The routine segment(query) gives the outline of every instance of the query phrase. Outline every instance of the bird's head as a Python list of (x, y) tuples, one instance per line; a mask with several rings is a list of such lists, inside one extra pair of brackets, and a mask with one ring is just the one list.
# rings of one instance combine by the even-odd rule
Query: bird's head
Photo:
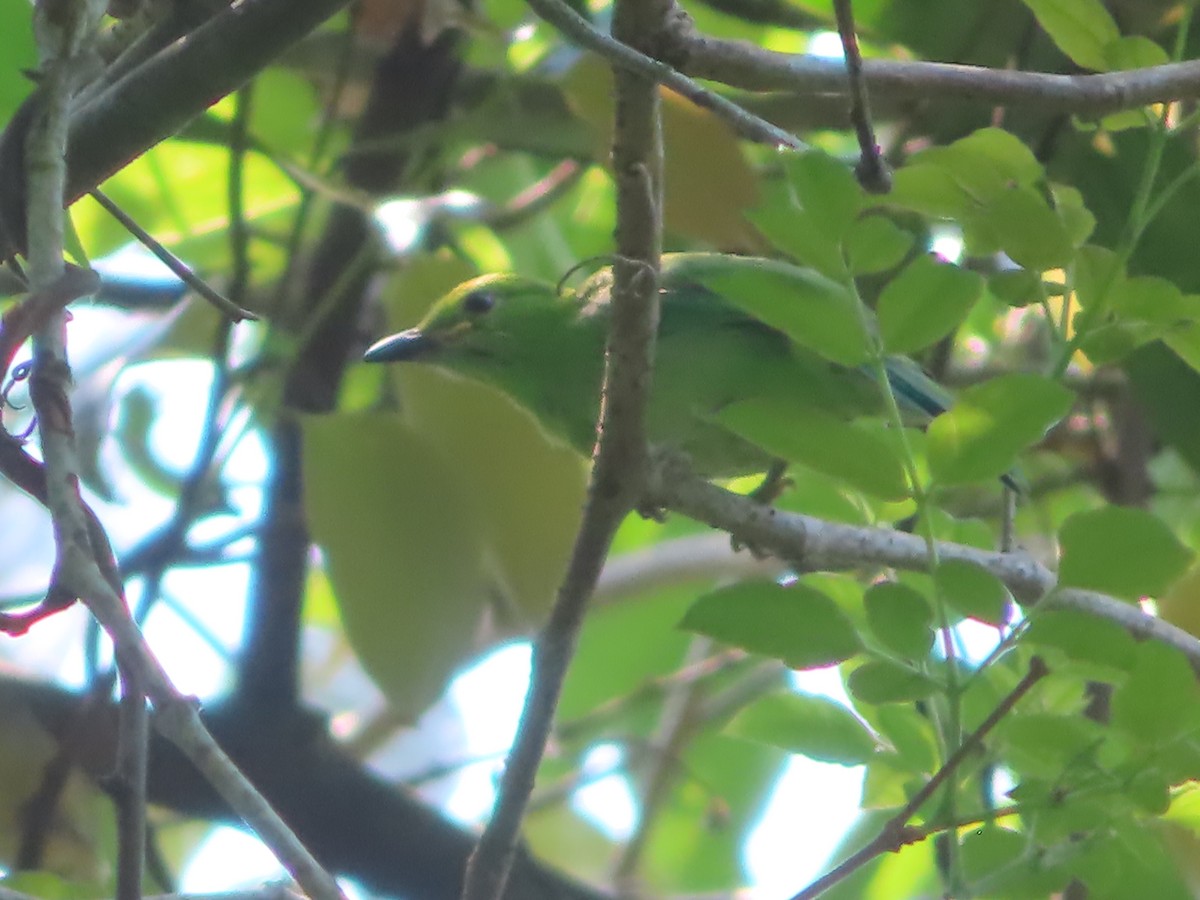
[(552, 341), (555, 330), (572, 311), (573, 303), (559, 297), (551, 285), (512, 275), (485, 275), (462, 284), (436, 302), (416, 327), (382, 339), (367, 350), (363, 358), (369, 362), (422, 361), (458, 368), (469, 369), (501, 363), (544, 341)]
[(511, 275), (488, 275), (466, 282), (435, 303), (417, 327), (385, 338), (368, 349), (363, 359), (369, 362), (415, 361), (430, 364), (495, 387), (535, 415), (550, 433), (587, 452), (595, 435), (595, 411), (602, 375), (605, 332), (601, 305), (589, 301), (589, 291), (561, 297), (552, 285)]

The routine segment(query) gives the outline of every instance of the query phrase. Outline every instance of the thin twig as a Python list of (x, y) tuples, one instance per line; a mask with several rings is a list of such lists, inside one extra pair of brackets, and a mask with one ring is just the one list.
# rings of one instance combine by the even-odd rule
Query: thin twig
[[(186, 543), (187, 533), (201, 513), (220, 442), (224, 434), (221, 414), (230, 383), (230, 372), (227, 358), (233, 320), (224, 316), (218, 323), (212, 354), (214, 373), (200, 430), (200, 437), (194, 461), (181, 482), (172, 518), (138, 548), (138, 552), (151, 551), (134, 617), (136, 622), (143, 623), (159, 599), (162, 582), (167, 569), (175, 564)], [(251, 88), (245, 88), (237, 94), (237, 110), (230, 128), (229, 215), (229, 233), (231, 256), (233, 260), (229, 299), (222, 300), (233, 307), (240, 307), (249, 280), (248, 231), (243, 210), (243, 163), (248, 135), (245, 129), (250, 107), (244, 98)], [(98, 654), (99, 631), (93, 624), (89, 629), (88, 659), (89, 669), (94, 669)], [(155, 240), (129, 219), (129, 223), (149, 242)], [(112, 202), (97, 190), (98, 203)], [(129, 218), (113, 203), (114, 215)], [(127, 576), (131, 572), (128, 557), (123, 568)]]
[(883, 826), (876, 837), (829, 872), (795, 895), (791, 900), (813, 900), (876, 857), (886, 852), (893, 852), (928, 835), (926, 831), (908, 828), (907, 822), (934, 794), (944, 781), (954, 773), (966, 758), (981, 747), (983, 739), (1013, 708), (1016, 704), (1049, 670), (1040, 657), (1034, 656), (1030, 660), (1027, 674), (996, 706), (980, 726), (963, 741), (956, 751), (912, 797), (904, 807)]
[(886, 194), (891, 188), (891, 176), (880, 152), (871, 120), (866, 85), (863, 76), (863, 62), (853, 17), (851, 0), (833, 0), (839, 34), (842, 44), (850, 94), (850, 119), (854, 127), (860, 148), (860, 160), (855, 169), (856, 176), (865, 190), (877, 194)]
[(751, 660), (747, 652), (736, 648), (729, 648), (664, 675), (646, 680), (629, 692), (606, 701), (577, 718), (559, 725), (556, 731), (556, 741), (564, 743), (585, 741), (613, 721), (646, 703), (659, 698), (668, 691), (725, 673), (738, 666), (745, 666)]
[[(231, 382), (228, 353), (233, 321), (223, 317), (218, 324), (212, 347), (213, 374), (200, 430), (200, 437), (193, 462), (181, 482), (172, 517), (157, 533), (141, 545), (140, 550), (152, 548), (152, 558), (146, 571), (135, 619), (141, 623), (159, 598), (163, 579), (168, 568), (174, 565), (185, 545), (188, 531), (204, 511), (205, 494), (212, 477), (220, 443), (225, 434), (222, 412)], [(244, 157), (247, 149), (250, 86), (235, 94), (236, 110), (230, 128), (230, 155), (228, 189), (230, 254), (232, 259), (229, 303), (239, 307), (245, 295), (250, 276), (249, 233), (244, 213), (243, 188)], [(127, 575), (130, 571), (128, 557), (123, 568)]]
[(503, 230), (520, 224), (544, 211), (560, 199), (580, 181), (588, 169), (578, 161), (573, 159), (565, 159), (542, 178), (527, 187), (506, 203), (489, 209), (480, 217), (480, 221), (495, 230)]
[(116, 771), (108, 784), (116, 808), (118, 847), (116, 889), (116, 900), (140, 900), (146, 856), (147, 812), (147, 779), (149, 755), (149, 717), (144, 689), (125, 672), (122, 678), (122, 693), (118, 718), (119, 735)]
[(561, 0), (529, 0), (530, 7), (571, 41), (598, 54), (620, 69), (650, 81), (661, 84), (728, 122), (743, 137), (757, 142), (800, 150), (806, 149), (806, 145), (792, 134), (745, 110), (726, 98), (708, 90), (670, 66), (636, 50), (631, 46), (599, 31)]
[(237, 305), (195, 274), (193, 270), (139, 225), (100, 189), (96, 188), (88, 193), (148, 250), (184, 282), (231, 320), (235, 321), (254, 320), (258, 318), (255, 314)]
[[(642, 788), (637, 826), (622, 848), (614, 865), (612, 881), (620, 894), (632, 896), (636, 891), (636, 876), (652, 831), (669, 796), (669, 790), (674, 782), (678, 760), (688, 740), (695, 731), (697, 708), (701, 698), (698, 681), (676, 683), (664, 698), (656, 732), (650, 739), (650, 760), (648, 769), (638, 781)], [(695, 665), (705, 659), (713, 648), (713, 639), (699, 636), (692, 639), (684, 665)]]

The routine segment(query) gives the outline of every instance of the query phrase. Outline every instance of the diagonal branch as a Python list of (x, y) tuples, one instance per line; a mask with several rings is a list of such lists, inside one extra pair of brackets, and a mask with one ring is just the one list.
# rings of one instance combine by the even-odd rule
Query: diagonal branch
[(813, 900), (855, 872), (868, 862), (884, 853), (897, 851), (905, 845), (924, 838), (927, 833), (908, 827), (908, 822), (970, 755), (979, 751), (984, 739), (1032, 688), (1050, 672), (1041, 657), (1034, 656), (1030, 661), (1027, 674), (997, 705), (979, 726), (963, 741), (955, 752), (921, 788), (917, 790), (901, 810), (886, 822), (874, 839), (823, 876), (795, 895), (791, 900)]
[[(529, 0), (529, 4), (537, 14), (556, 27), (568, 39), (608, 60), (618, 70), (630, 73), (654, 83), (660, 83), (725, 120), (740, 134), (748, 139), (776, 146), (802, 150), (806, 145), (790, 133), (751, 113), (724, 97), (705, 88), (661, 61), (637, 50), (628, 42), (603, 34), (561, 0)], [(656, 29), (662, 29), (662, 23), (656, 23)], [(657, 30), (643, 34), (657, 34)]]

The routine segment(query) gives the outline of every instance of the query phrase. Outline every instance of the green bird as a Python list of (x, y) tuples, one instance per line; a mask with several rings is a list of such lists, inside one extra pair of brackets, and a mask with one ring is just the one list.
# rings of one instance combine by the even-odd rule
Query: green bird
[[(842, 419), (884, 413), (881, 388), (865, 366), (838, 364), (743, 310), (711, 286), (707, 273), (728, 258), (709, 253), (664, 255), (660, 279), (661, 312), (653, 385), (647, 413), (648, 440), (687, 453), (697, 474), (713, 479), (764, 472), (778, 461), (776, 456), (723, 426), (716, 417), (726, 407), (749, 398), (795, 400)], [(612, 271), (605, 269), (588, 278), (577, 291), (562, 296), (553, 285), (509, 274), (480, 276), (461, 285), (435, 303), (418, 326), (380, 340), (366, 351), (368, 362), (414, 361), (430, 364), (495, 387), (535, 415), (545, 430), (587, 455), (594, 446), (609, 320)], [(920, 425), (946, 409), (951, 397), (909, 359), (888, 358), (887, 375), (906, 419)], [(740, 266), (782, 267), (776, 261), (735, 258)], [(826, 289), (838, 286), (821, 278)]]

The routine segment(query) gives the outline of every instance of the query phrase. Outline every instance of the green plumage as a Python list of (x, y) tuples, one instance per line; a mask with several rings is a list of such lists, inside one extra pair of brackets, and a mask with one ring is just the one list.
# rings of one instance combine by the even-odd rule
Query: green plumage
[[(688, 453), (698, 473), (708, 477), (727, 477), (763, 471), (772, 460), (771, 455), (715, 423), (713, 415), (734, 402), (756, 398), (797, 400), (844, 418), (882, 412), (882, 396), (876, 381), (862, 369), (834, 364), (744, 312), (696, 279), (690, 262), (699, 256), (683, 254), (665, 256), (661, 276), (661, 317), (653, 387), (647, 417), (648, 439)], [(611, 269), (593, 275), (575, 293), (560, 297), (552, 285), (510, 275), (489, 275), (466, 282), (438, 301), (417, 328), (381, 340), (366, 353), (367, 361), (420, 361), (493, 385), (536, 415), (545, 429), (587, 455), (594, 443), (608, 327)], [(889, 378), (904, 409), (921, 423), (946, 406), (945, 393), (908, 360), (889, 361)]]

